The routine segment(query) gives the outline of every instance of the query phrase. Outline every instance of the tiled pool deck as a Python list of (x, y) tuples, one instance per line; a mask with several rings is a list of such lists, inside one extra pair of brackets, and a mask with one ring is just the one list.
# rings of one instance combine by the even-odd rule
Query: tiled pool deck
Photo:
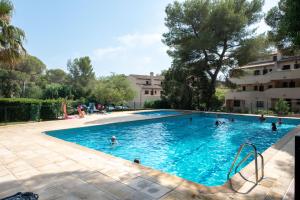
[[(292, 199), (293, 193), (294, 163), (294, 135), (300, 135), (300, 128), (295, 129), (274, 145), (263, 153), (265, 160), (265, 178), (257, 185), (243, 179), (237, 173), (232, 180), (232, 188), (228, 184), (218, 187), (207, 187), (187, 181), (183, 179), (141, 166), (119, 158), (45, 135), (44, 131), (106, 123), (141, 119), (145, 119), (150, 117), (134, 115), (130, 111), (105, 115), (92, 115), (82, 119), (63, 120), (3, 126), (0, 129), (0, 199), (20, 191), (31, 191), (39, 194), (41, 200), (69, 199), (74, 200), (82, 199), (101, 200), (148, 200), (152, 199), (179, 200), (220, 199), (224, 200), (235, 199)], [(254, 169), (251, 162), (241, 173), (249, 179), (253, 179)]]

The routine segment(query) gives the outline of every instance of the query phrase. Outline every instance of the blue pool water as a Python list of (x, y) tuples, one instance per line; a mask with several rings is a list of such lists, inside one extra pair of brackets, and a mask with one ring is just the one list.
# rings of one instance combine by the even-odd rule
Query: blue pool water
[(134, 113), (137, 114), (154, 117), (162, 116), (171, 115), (177, 115), (182, 113), (180, 112), (169, 110), (159, 110), (157, 111), (150, 111), (138, 112)]
[[(263, 123), (258, 122), (257, 117), (234, 116), (236, 122), (229, 122), (229, 118), (234, 117), (231, 115), (220, 115), (218, 119), (226, 123), (219, 127), (215, 127), (216, 116), (211, 114), (194, 114), (167, 118), (162, 118), (150, 120), (121, 123), (103, 125), (71, 129), (53, 131), (46, 133), (52, 136), (113, 155), (131, 161), (138, 157), (141, 161), (141, 164), (199, 183), (209, 186), (221, 185), (225, 183), (227, 179), (227, 173), (233, 160), (239, 146), (246, 141), (254, 143), (261, 153), (281, 138), (288, 132), (300, 124), (299, 120), (283, 120), (284, 124), (278, 127), (278, 132), (271, 132), (271, 123), (277, 119), (268, 119)], [(109, 139), (113, 134), (118, 138), (119, 144), (115, 146), (110, 146)]]

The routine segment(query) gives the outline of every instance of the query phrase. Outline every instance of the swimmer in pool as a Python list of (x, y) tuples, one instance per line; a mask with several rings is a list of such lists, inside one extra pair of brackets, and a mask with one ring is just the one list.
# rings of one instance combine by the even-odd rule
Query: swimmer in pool
[(272, 131), (277, 131), (276, 123), (272, 122)]
[(112, 136), (110, 140), (110, 141), (112, 145), (117, 144), (118, 144), (118, 142), (116, 136)]
[(264, 114), (260, 114), (262, 115), (259, 117), (260, 122), (264, 122), (266, 119), (264, 116)]
[(278, 118), (278, 125), (284, 124), (283, 123), (281, 118)]
[(217, 126), (224, 124), (225, 124), (224, 120), (223, 122), (218, 120), (215, 122), (216, 127)]

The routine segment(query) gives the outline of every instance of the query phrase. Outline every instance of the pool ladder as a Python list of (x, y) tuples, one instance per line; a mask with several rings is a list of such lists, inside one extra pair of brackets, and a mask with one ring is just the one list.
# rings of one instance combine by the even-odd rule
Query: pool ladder
[[(241, 152), (244, 148), (244, 147), (248, 146), (252, 147), (252, 151), (245, 156), (236, 166), (235, 169), (235, 173), (236, 173), (238, 168), (252, 155), (254, 155), (255, 167), (256, 184), (263, 179), (264, 175), (264, 157), (258, 152), (256, 147), (254, 144), (246, 142), (240, 146), (233, 162), (227, 175), (227, 178), (229, 181), (230, 177), (230, 176), (238, 158), (239, 158)], [(262, 158), (261, 159), (261, 178), (259, 178), (258, 171), (258, 157)]]

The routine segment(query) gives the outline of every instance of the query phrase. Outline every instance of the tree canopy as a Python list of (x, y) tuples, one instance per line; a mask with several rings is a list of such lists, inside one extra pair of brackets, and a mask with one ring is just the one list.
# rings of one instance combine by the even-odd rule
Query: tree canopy
[(23, 30), (19, 28), (12, 25), (11, 24), (11, 17), (14, 10), (13, 4), (8, 0), (0, 0), (0, 61), (8, 65), (2, 65), (4, 66), (8, 66), (11, 68), (13, 68), (17, 61), (23, 56), (26, 51), (24, 47), (23, 46), (23, 42), (25, 38), (25, 34)]
[(14, 6), (10, 0), (0, 0), (0, 97), (10, 98), (14, 97), (50, 99), (64, 98), (76, 100), (99, 101), (106, 104), (123, 104), (127, 101), (133, 99), (134, 93), (129, 84), (125, 75), (113, 75), (106, 77), (96, 78), (90, 58), (87, 56), (73, 59), (68, 61), (67, 65), (68, 73), (61, 69), (51, 69), (47, 70), (47, 66), (37, 57), (27, 54), (23, 46), (23, 42), (25, 39), (25, 34), (23, 30), (11, 24), (11, 18), (14, 10)]
[(280, 0), (278, 5), (269, 10), (265, 18), (266, 23), (271, 27), (271, 31), (268, 32), (268, 35), (271, 41), (275, 42), (276, 46), (278, 48), (286, 53), (292, 53), (300, 50), (300, 11), (299, 13), (300, 7), (300, 1), (292, 0)]
[[(261, 9), (263, 4), (263, 0), (250, 0), (252, 1), (238, 0), (210, 1), (209, 0), (187, 0), (181, 3), (177, 1), (168, 5), (166, 9), (166, 16), (165, 21), (168, 31), (163, 36), (163, 41), (169, 48), (168, 54), (173, 58), (172, 65), (168, 72), (166, 81), (177, 82), (177, 90), (166, 90), (165, 95), (168, 99), (171, 95), (175, 98), (180, 96), (190, 100), (192, 97), (185, 97), (186, 93), (181, 91), (198, 91), (189, 95), (199, 95), (198, 108), (200, 103), (204, 103), (206, 108), (210, 109), (212, 106), (217, 79), (221, 72), (226, 72), (231, 68), (245, 61), (239, 52), (247, 50), (246, 46), (250, 46), (260, 38), (254, 40), (255, 34), (255, 29), (253, 25), (260, 20), (262, 16)], [(192, 102), (186, 102), (190, 107)]]
[(82, 58), (77, 58), (73, 60), (69, 60), (67, 64), (67, 67), (69, 72), (70, 78), (70, 82), (72, 86), (72, 88), (74, 92), (75, 98), (84, 97), (88, 97), (91, 93), (92, 87), (92, 83), (94, 83), (95, 79), (95, 75), (93, 71), (93, 69), (90, 58), (88, 57), (80, 57)]
[(68, 76), (66, 72), (64, 70), (60, 69), (50, 69), (46, 71), (46, 73), (45, 77), (48, 82), (53, 83), (62, 84), (67, 82), (68, 80)]
[(104, 104), (123, 104), (128, 101), (133, 99), (135, 95), (135, 94), (134, 90), (130, 87), (130, 84), (128, 80), (125, 75), (118, 75), (112, 74), (111, 76), (103, 77), (98, 80), (95, 85), (95, 90), (93, 91), (93, 95), (96, 100)]

